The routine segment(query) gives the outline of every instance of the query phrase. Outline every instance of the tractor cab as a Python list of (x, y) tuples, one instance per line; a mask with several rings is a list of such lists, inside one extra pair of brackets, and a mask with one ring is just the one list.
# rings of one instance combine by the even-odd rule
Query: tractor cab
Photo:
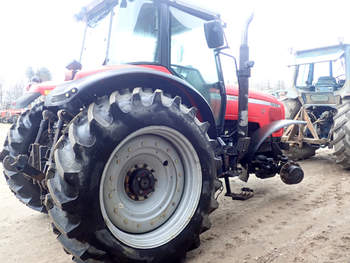
[(326, 47), (308, 50), (297, 51), (295, 55), (295, 62), (293, 66), (295, 67), (294, 82), (293, 88), (288, 97), (292, 97), (301, 96), (305, 104), (325, 104), (334, 105), (338, 103), (339, 99), (350, 92), (349, 77), (350, 72), (349, 57), (349, 45), (342, 44), (336, 46)]
[(350, 168), (350, 162), (347, 157), (343, 157), (348, 153), (346, 138), (343, 134), (348, 134), (348, 129), (344, 125), (348, 122), (345, 116), (347, 116), (350, 92), (350, 44), (341, 44), (334, 46), (323, 47), (307, 50), (303, 50), (295, 52), (295, 70), (293, 87), (288, 92), (286, 97), (283, 101), (286, 111), (286, 117), (292, 119), (297, 119), (306, 121), (307, 125), (302, 129), (296, 126), (288, 128), (284, 133), (283, 140), (289, 142), (290, 146), (289, 154), (294, 159), (305, 159), (315, 155), (315, 151), (321, 147), (327, 147), (335, 149), (334, 153), (337, 160), (344, 168)]
[[(201, 95), (209, 106), (214, 117), (217, 130), (221, 132), (228, 129), (230, 133), (237, 128), (238, 112), (238, 88), (231, 85), (225, 85), (225, 79), (235, 77), (238, 68), (232, 67), (224, 76), (221, 63), (222, 57), (227, 55), (221, 51), (228, 47), (224, 35), (224, 24), (221, 20), (220, 15), (188, 4), (180, 1), (160, 1), (141, 0), (137, 1), (123, 1), (119, 4), (115, 1), (98, 1), (93, 5), (84, 8), (77, 17), (86, 24), (86, 28), (80, 60), (83, 69), (76, 74), (75, 78), (81, 78), (96, 72), (97, 67), (102, 66), (101, 70), (109, 70), (113, 68), (120, 68), (120, 65), (144, 67), (158, 70), (182, 79)], [(255, 93), (249, 93), (250, 100), (260, 102), (251, 104), (249, 119), (251, 133), (274, 120), (280, 120), (284, 118), (283, 105), (273, 98), (267, 98)], [(260, 114), (262, 112), (271, 112), (269, 105), (273, 105), (273, 116)], [(241, 96), (245, 98), (244, 90), (248, 93), (246, 88), (242, 88)], [(249, 70), (243, 74), (250, 75)], [(263, 105), (264, 109), (259, 109)]]
[[(116, 65), (132, 65), (157, 69), (180, 78), (190, 84), (210, 105), (216, 119), (217, 124), (221, 123), (219, 116), (224, 114), (224, 110), (221, 106), (223, 77), (221, 71), (216, 70), (221, 68), (217, 53), (208, 47), (206, 36), (211, 32), (205, 32), (205, 24), (213, 20), (220, 24), (221, 29), (220, 15), (196, 8), (179, 1), (158, 1), (140, 0), (138, 1), (123, 1), (119, 4), (115, 1), (106, 1), (83, 9), (76, 17), (86, 23), (86, 28), (80, 60), (83, 71), (102, 66), (106, 68)], [(76, 78), (86, 75), (82, 72), (76, 76)], [(225, 45), (222, 38), (221, 46)], [(234, 68), (231, 73), (234, 74)]]

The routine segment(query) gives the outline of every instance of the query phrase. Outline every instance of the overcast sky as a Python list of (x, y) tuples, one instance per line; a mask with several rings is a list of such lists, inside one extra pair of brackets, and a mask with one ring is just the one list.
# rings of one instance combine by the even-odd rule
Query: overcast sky
[[(255, 60), (256, 64), (252, 73), (254, 78), (260, 80), (267, 80), (286, 79), (288, 74), (287, 64), (290, 58), (289, 51), (292, 47), (295, 50), (337, 44), (341, 37), (346, 42), (350, 42), (349, 18), (349, 1), (295, 0), (247, 0), (243, 1), (221, 0), (190, 0), (197, 5), (209, 8), (220, 13), (228, 25), (226, 30), (233, 54), (238, 55), (238, 48), (243, 24), (250, 12), (254, 11), (255, 17), (251, 27), (249, 38), (251, 50), (251, 59)], [(63, 79), (64, 66), (73, 59), (78, 59), (83, 31), (82, 25), (75, 22), (73, 15), (79, 11), (82, 5), (91, 2), (87, 0), (14, 0), (0, 2), (0, 78), (8, 83), (24, 77), (25, 69), (29, 66), (37, 67), (44, 66), (48, 67), (57, 80)]]

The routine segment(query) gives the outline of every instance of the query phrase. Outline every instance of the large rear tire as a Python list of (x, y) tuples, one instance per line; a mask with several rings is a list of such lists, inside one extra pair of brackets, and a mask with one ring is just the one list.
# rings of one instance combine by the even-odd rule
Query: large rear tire
[(188, 250), (198, 247), (200, 242), (199, 234), (210, 228), (209, 214), (219, 206), (213, 195), (220, 185), (217, 179), (217, 170), (221, 165), (221, 160), (215, 157), (214, 151), (215, 141), (209, 139), (207, 134), (208, 124), (199, 122), (194, 108), (189, 109), (181, 104), (180, 97), (171, 98), (164, 96), (161, 90), (151, 91), (135, 88), (131, 94), (128, 89), (122, 93), (115, 92), (109, 98), (105, 97), (99, 99), (76, 117), (69, 126), (69, 133), (60, 139), (55, 152), (55, 159), (57, 170), (55, 176), (48, 180), (49, 193), (46, 202), (49, 215), (60, 234), (58, 238), (66, 250), (73, 255), (77, 262), (127, 262), (178, 262), (183, 259)]
[(291, 99), (289, 98), (282, 101), (282, 102), (284, 106), (285, 110), (285, 118), (288, 119), (294, 119), (294, 118), (299, 111), (301, 107), (301, 105), (300, 101), (296, 98), (297, 99)]
[(337, 108), (337, 113), (334, 117), (333, 139), (334, 153), (336, 159), (336, 163), (340, 164), (344, 169), (350, 169), (350, 121), (349, 123), (350, 117), (350, 101), (346, 101)]
[[(28, 110), (21, 115), (15, 123), (11, 126), (4, 144), (4, 150), (8, 151), (10, 156), (14, 158), (21, 154), (25, 154), (29, 155), (29, 147), (35, 140), (40, 124), (42, 118), (43, 104), (41, 103), (36, 105), (30, 110)], [(43, 203), (42, 197), (44, 197), (44, 193), (38, 184), (34, 183), (31, 179), (27, 178), (21, 173), (8, 170), (4, 166), (4, 173), (7, 184), (11, 190), (20, 201), (29, 207), (37, 211), (46, 213), (46, 209)]]

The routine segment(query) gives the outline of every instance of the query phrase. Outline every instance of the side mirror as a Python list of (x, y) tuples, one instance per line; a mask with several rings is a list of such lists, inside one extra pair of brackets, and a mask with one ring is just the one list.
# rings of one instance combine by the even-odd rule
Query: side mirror
[(66, 67), (66, 69), (75, 71), (83, 69), (82, 68), (82, 67), (81, 63), (75, 60), (71, 61)]
[(67, 71), (65, 73), (65, 81), (73, 80), (77, 72), (82, 69), (82, 67), (81, 63), (75, 60), (71, 61), (66, 67)]
[(204, 26), (205, 34), (208, 47), (212, 49), (222, 47), (224, 44), (224, 33), (223, 29), (222, 24), (220, 21), (216, 20), (205, 23)]

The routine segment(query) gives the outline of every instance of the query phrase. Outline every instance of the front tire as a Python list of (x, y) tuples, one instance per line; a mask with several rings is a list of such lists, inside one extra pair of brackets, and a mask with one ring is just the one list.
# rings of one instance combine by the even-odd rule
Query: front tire
[(207, 134), (208, 124), (199, 122), (194, 108), (189, 109), (182, 104), (179, 97), (171, 98), (164, 96), (160, 89), (153, 92), (135, 88), (132, 92), (114, 93), (108, 98), (101, 98), (76, 117), (70, 125), (68, 135), (60, 139), (55, 155), (57, 171), (54, 178), (48, 180), (50, 194), (46, 197), (49, 214), (60, 233), (59, 240), (78, 262), (84, 262), (92, 259), (106, 262), (177, 262), (185, 257), (186, 251), (200, 246), (199, 234), (210, 228), (209, 214), (219, 206), (213, 195), (220, 184), (216, 178), (221, 161), (215, 157), (213, 148), (215, 141), (209, 139)]
[[(8, 151), (10, 156), (14, 158), (21, 154), (25, 154), (29, 155), (29, 150), (30, 144), (34, 143), (40, 124), (42, 118), (43, 104), (39, 103), (22, 114), (15, 123), (11, 126), (4, 144), (4, 150)], [(41, 187), (30, 179), (26, 178), (22, 173), (8, 170), (4, 167), (4, 173), (6, 181), (10, 189), (21, 202), (33, 209), (40, 212), (46, 213), (46, 209), (42, 202), (42, 197), (45, 195), (42, 192)]]

